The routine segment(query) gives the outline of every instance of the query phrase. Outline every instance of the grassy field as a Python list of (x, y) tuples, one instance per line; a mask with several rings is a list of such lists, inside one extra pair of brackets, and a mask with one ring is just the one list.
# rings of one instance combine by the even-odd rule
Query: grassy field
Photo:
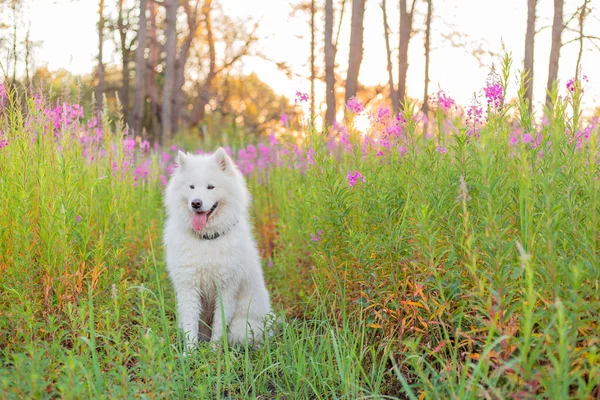
[(435, 116), (426, 122), (409, 103), (402, 116), (394, 117), (384, 105), (369, 112), (369, 135), (362, 135), (353, 122), (363, 107), (356, 101), (349, 106), (348, 120), (326, 138), (305, 127), (302, 145), (274, 136), (261, 143), (239, 145), (230, 150), (247, 176), (254, 200), (253, 218), (275, 309), (286, 323), (259, 349), (200, 346), (197, 352), (183, 358), (182, 337), (176, 326), (175, 298), (164, 267), (161, 233), (164, 216), (160, 194), (177, 148), (160, 149), (110, 128), (115, 121), (94, 121), (74, 104), (48, 105), (38, 97), (10, 94), (0, 103), (0, 398), (357, 398), (464, 399), (592, 398), (599, 395), (600, 371), (600, 234), (600, 159), (597, 120), (582, 118), (579, 106), (583, 93), (578, 81), (571, 82), (539, 124), (533, 121), (523, 100), (507, 104), (504, 98), (508, 75), (487, 84), (482, 102), (461, 110), (442, 92), (434, 98)]

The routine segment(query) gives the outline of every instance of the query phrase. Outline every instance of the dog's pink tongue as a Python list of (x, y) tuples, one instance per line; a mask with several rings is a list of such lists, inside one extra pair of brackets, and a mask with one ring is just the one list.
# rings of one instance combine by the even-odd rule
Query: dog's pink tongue
[(192, 218), (192, 226), (195, 231), (199, 231), (203, 229), (205, 226), (207, 222), (207, 213), (203, 212), (201, 213), (195, 213)]

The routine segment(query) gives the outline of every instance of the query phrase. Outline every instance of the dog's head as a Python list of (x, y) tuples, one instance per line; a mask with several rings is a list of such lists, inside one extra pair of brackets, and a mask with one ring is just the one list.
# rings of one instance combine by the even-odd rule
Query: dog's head
[(180, 151), (177, 158), (177, 167), (172, 175), (166, 190), (165, 200), (169, 215), (179, 218), (183, 224), (188, 226), (198, 233), (207, 233), (218, 232), (237, 222), (237, 218), (244, 218), (247, 211), (249, 195), (242, 174), (223, 148), (219, 148), (213, 155), (190, 155)]

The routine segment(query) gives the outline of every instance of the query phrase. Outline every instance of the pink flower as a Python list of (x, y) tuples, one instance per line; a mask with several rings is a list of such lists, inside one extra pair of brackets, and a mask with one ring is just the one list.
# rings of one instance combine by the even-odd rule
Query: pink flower
[(365, 180), (365, 179), (363, 175), (358, 171), (348, 171), (347, 176), (346, 176), (350, 187), (353, 187), (360, 178), (364, 184)]
[(308, 166), (309, 165), (313, 165), (314, 163), (314, 156), (315, 152), (314, 148), (310, 148), (307, 153), (306, 158)]
[(317, 242), (320, 241), (323, 230), (318, 230), (316, 234), (311, 234), (311, 239), (309, 240)]
[(352, 113), (357, 114), (363, 111), (364, 110), (364, 106), (362, 104), (356, 97), (353, 97), (349, 99), (347, 103), (347, 107)]
[(503, 105), (504, 101), (504, 96), (503, 89), (500, 82), (498, 76), (493, 69), (488, 77), (484, 91), (487, 102), (489, 106), (498, 109)]
[(432, 98), (432, 100), (441, 110), (446, 111), (447, 111), (453, 107), (455, 107), (455, 102), (453, 99), (446, 95), (446, 94), (443, 90), (439, 90), (436, 95)]
[(129, 138), (123, 140), (123, 149), (128, 152), (133, 152), (135, 148), (135, 144), (136, 144), (134, 139)]
[(149, 141), (145, 140), (142, 140), (140, 144), (140, 148), (142, 152), (148, 152), (150, 149), (150, 145)]
[(376, 119), (376, 121), (380, 123), (385, 124), (390, 120), (391, 114), (390, 110), (387, 106), (381, 105), (378, 109)]
[(447, 152), (447, 148), (443, 146), (438, 146), (440, 145), (436, 146), (436, 151), (441, 154), (446, 154)]
[(296, 91), (295, 96), (295, 103), (300, 103), (307, 102), (309, 98), (308, 94), (298, 91)]
[(282, 113), (280, 117), (281, 122), (283, 125), (287, 127), (288, 125), (288, 115), (286, 113)]
[(81, 221), (82, 217), (79, 215), (77, 215), (75, 219), (77, 224), (78, 223)]
[(166, 186), (167, 184), (167, 180), (164, 174), (163, 176), (161, 173), (160, 178), (160, 180), (163, 185)]

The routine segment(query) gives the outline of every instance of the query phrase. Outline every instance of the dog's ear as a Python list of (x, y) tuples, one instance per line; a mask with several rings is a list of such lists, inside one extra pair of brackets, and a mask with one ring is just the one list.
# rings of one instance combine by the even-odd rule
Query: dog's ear
[(226, 172), (231, 171), (232, 165), (232, 161), (227, 154), (225, 150), (221, 147), (220, 147), (215, 151), (214, 156), (218, 166), (222, 170)]
[(180, 168), (184, 168), (186, 163), (187, 163), (188, 156), (183, 152), (180, 150), (179, 150), (176, 161), (177, 163)]

